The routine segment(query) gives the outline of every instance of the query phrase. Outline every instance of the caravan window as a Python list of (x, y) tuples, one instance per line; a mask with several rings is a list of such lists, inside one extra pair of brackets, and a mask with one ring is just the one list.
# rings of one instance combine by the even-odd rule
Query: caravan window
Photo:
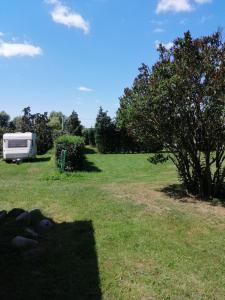
[(27, 140), (23, 140), (21, 139), (19, 140), (8, 140), (8, 148), (26, 148), (27, 146)]

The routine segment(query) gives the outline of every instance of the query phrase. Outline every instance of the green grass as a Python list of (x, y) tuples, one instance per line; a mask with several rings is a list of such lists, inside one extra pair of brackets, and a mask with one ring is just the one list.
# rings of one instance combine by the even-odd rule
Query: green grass
[(161, 191), (164, 187), (178, 183), (176, 171), (170, 161), (162, 165), (151, 165), (147, 160), (148, 154), (102, 155), (96, 153), (87, 155), (90, 172), (80, 172), (72, 174), (59, 174), (55, 168), (53, 159), (48, 155), (36, 162), (17, 165), (0, 162), (0, 208), (8, 210), (16, 206), (26, 209), (38, 207), (48, 216), (55, 220), (57, 225), (44, 244), (47, 250), (37, 262), (23, 261), (17, 253), (0, 260), (4, 267), (1, 271), (0, 288), (0, 299), (101, 299), (139, 299), (225, 299), (225, 212), (223, 208), (210, 206), (209, 204), (190, 201), (185, 202), (173, 199)]

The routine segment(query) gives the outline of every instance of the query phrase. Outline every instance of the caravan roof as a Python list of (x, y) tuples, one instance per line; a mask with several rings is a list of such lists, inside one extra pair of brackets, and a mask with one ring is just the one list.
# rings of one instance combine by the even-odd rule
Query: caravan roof
[(7, 133), (3, 135), (3, 139), (6, 140), (21, 139), (23, 139), (32, 140), (35, 134), (30, 132), (25, 132), (27, 133)]

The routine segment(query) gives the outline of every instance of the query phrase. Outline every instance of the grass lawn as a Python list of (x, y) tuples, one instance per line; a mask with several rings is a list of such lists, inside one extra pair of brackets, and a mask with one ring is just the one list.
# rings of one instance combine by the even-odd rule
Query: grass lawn
[(225, 208), (213, 206), (186, 198), (178, 199), (169, 195), (169, 189), (163, 190), (168, 186), (178, 184), (176, 171), (171, 163), (154, 166), (147, 161), (148, 154), (106, 155), (91, 153), (87, 155), (89, 172), (80, 172), (72, 175), (58, 174), (50, 155), (46, 155), (35, 162), (17, 165), (0, 162), (0, 210), (20, 207), (25, 209), (40, 208), (46, 216), (51, 217), (57, 224), (44, 242), (45, 248), (42, 255), (35, 261), (25, 260), (17, 253), (0, 255), (0, 299), (6, 300), (17, 299), (102, 299), (225, 299)]

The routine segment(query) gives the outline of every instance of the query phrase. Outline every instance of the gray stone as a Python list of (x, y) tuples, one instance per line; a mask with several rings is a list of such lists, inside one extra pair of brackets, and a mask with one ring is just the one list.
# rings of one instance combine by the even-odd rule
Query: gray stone
[(45, 251), (43, 249), (39, 248), (32, 248), (34, 249), (25, 250), (27, 251), (23, 252), (23, 258), (26, 259), (37, 259), (45, 253)]
[(16, 219), (16, 221), (19, 225), (24, 226), (28, 226), (30, 223), (30, 216), (28, 212), (23, 212), (23, 213), (19, 215)]
[(40, 210), (36, 208), (37, 209), (33, 209), (29, 212), (31, 224), (34, 226), (36, 226), (43, 218), (43, 216)]
[(12, 217), (16, 218), (17, 217), (24, 212), (25, 212), (25, 210), (20, 208), (16, 208), (12, 209), (10, 212), (9, 210), (8, 217)]
[(38, 233), (36, 232), (31, 228), (27, 227), (27, 229), (26, 227), (24, 231), (27, 236), (33, 238), (37, 238), (38, 237)]
[(0, 224), (3, 220), (4, 222), (5, 217), (6, 219), (7, 214), (8, 213), (4, 210), (0, 212)]
[(49, 231), (53, 226), (54, 225), (53, 222), (48, 219), (44, 219), (40, 221), (38, 225), (38, 229), (41, 231), (46, 232), (44, 231)]
[(20, 236), (16, 236), (16, 237), (12, 239), (11, 243), (13, 247), (20, 249), (22, 249), (34, 247), (38, 245), (38, 242), (35, 240), (30, 239)]

